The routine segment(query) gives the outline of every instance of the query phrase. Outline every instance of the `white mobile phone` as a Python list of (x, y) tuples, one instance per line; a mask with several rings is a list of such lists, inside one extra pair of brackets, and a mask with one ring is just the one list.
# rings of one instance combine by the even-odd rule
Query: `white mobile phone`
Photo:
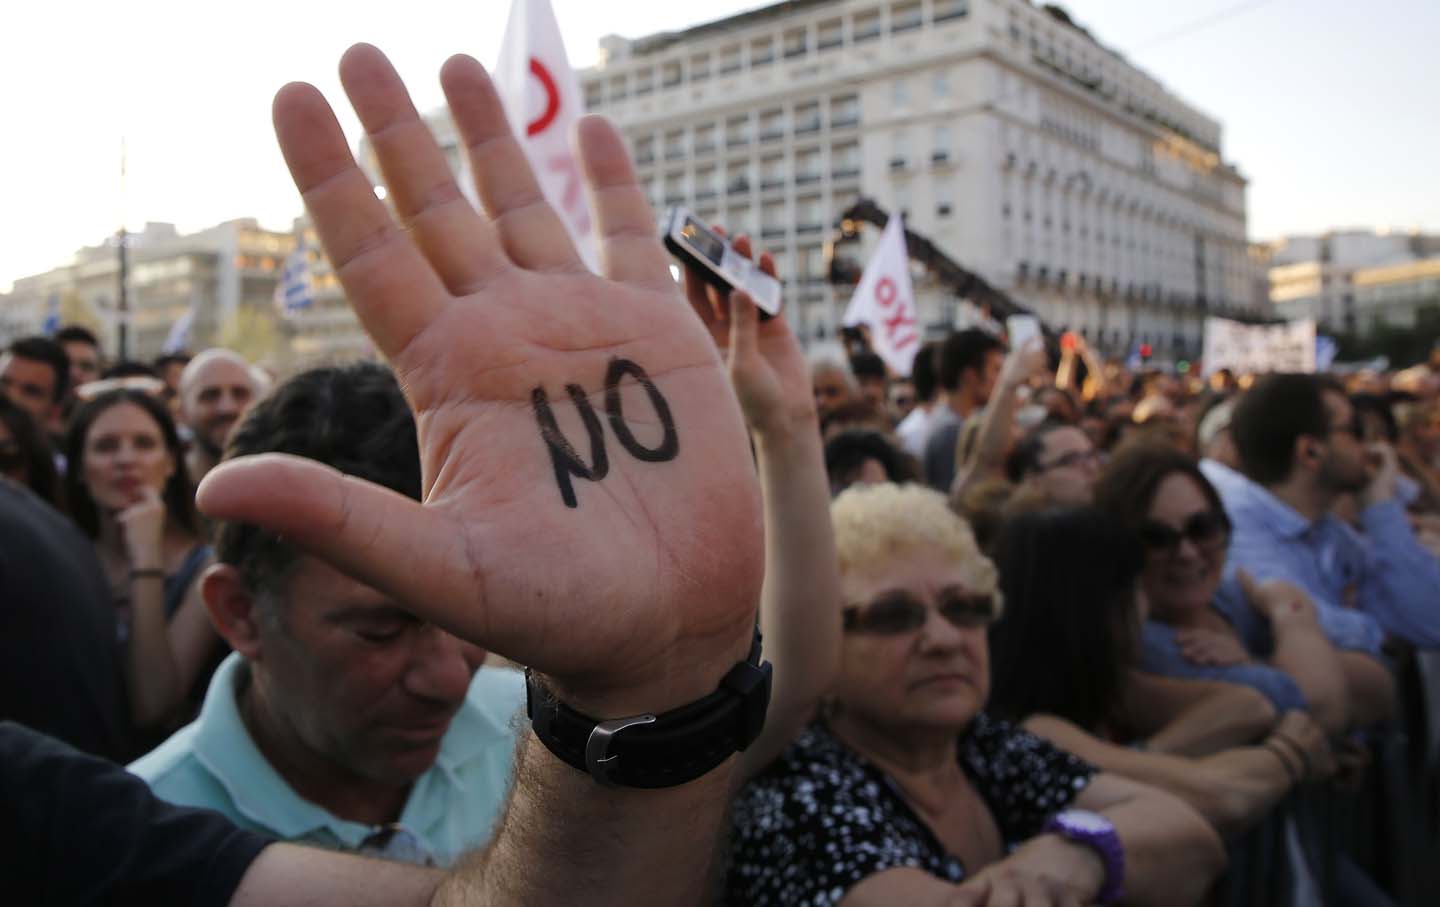
[(781, 307), (781, 284), (777, 279), (761, 271), (757, 264), (736, 252), (727, 240), (683, 207), (672, 207), (667, 215), (663, 237), (665, 246), (686, 265), (723, 293), (737, 287), (749, 293), (761, 311), (761, 318), (767, 318), (779, 314)]
[(1010, 345), (1012, 349), (1018, 349), (1032, 338), (1041, 336), (1041, 330), (1039, 320), (1035, 315), (1010, 315), (1006, 321)]

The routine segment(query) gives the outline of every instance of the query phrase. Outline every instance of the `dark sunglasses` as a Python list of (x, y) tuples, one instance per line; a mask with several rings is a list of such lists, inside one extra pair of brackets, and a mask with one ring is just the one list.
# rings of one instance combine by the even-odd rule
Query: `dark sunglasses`
[[(923, 626), (927, 620), (929, 607), (908, 591), (896, 590), (883, 594), (868, 605), (846, 607), (843, 612), (843, 628), (846, 632), (890, 636), (911, 632)], [(958, 588), (941, 590), (936, 610), (955, 627), (963, 629), (982, 629), (994, 621), (998, 611), (996, 594), (969, 594)]]
[(1227, 542), (1231, 526), (1224, 512), (1212, 511), (1203, 511), (1190, 515), (1179, 530), (1160, 522), (1147, 520), (1140, 525), (1137, 533), (1143, 545), (1152, 552), (1174, 555), (1178, 550), (1183, 540), (1189, 540), (1196, 548), (1207, 552), (1222, 546)]

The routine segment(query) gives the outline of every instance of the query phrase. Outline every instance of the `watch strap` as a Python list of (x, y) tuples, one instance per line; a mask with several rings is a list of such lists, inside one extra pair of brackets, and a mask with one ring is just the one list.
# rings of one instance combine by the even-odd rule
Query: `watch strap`
[(648, 789), (673, 787), (701, 777), (753, 742), (761, 732), (770, 696), (772, 665), (760, 662), (760, 640), (758, 629), (748, 658), (732, 667), (714, 692), (694, 702), (660, 714), (644, 714), (601, 721), (562, 703), (531, 670), (526, 670), (527, 710), (536, 736), (557, 757), (605, 785)]
[[(1118, 903), (1124, 895), (1125, 863), (1123, 846), (1113, 824), (1099, 814), (1084, 810), (1064, 810), (1051, 817), (1045, 824), (1043, 832), (1057, 834), (1072, 843), (1089, 847), (1101, 860), (1104, 870), (1104, 881), (1093, 903), (1105, 905)], [(1097, 820), (1103, 826), (1096, 829)]]

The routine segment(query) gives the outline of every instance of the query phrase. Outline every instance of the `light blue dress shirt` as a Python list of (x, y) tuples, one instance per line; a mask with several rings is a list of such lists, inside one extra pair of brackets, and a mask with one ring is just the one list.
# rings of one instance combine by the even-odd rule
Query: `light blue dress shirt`
[(238, 653), (231, 653), (213, 675), (199, 718), (129, 767), (162, 799), (180, 805), (209, 808), (221, 813), (241, 827), (276, 838), (340, 850), (372, 852), (413, 862), (432, 861), (443, 868), (488, 841), (509, 792), (517, 734), (515, 717), (525, 701), (524, 675), (510, 669), (482, 668), (473, 679), (465, 701), (443, 739), (435, 764), (416, 780), (398, 822), (401, 831), (343, 820), (297, 794), (262, 755), (241, 720), (235, 693), (236, 682), (246, 665)]
[[(1359, 515), (1363, 534), (1330, 514), (1312, 522), (1258, 484), (1247, 479), (1242, 482), (1227, 481), (1217, 487), (1234, 528), (1227, 559), (1227, 578), (1242, 567), (1258, 580), (1285, 579), (1306, 591), (1317, 603), (1327, 635), (1339, 624), (1346, 624), (1346, 633), (1360, 633), (1374, 643), (1349, 647), (1377, 650), (1381, 630), (1423, 648), (1440, 647), (1440, 559), (1419, 544), (1399, 502), (1394, 500), (1373, 504)], [(1372, 620), (1376, 627), (1367, 630), (1355, 615)]]

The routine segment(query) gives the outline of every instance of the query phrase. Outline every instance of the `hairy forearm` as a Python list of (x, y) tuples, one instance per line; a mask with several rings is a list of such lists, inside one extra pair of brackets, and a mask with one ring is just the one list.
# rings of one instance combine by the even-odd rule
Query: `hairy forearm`
[(1350, 722), (1345, 679), (1338, 654), (1313, 617), (1303, 613), (1272, 615), (1271, 624), (1276, 646), (1270, 663), (1291, 677), (1304, 694), (1312, 717), (1330, 734), (1337, 735), (1346, 730)]
[(996, 387), (981, 416), (982, 420), (973, 449), (967, 458), (961, 446), (957, 445), (956, 453), (957, 461), (956, 479), (949, 490), (952, 501), (963, 494), (969, 483), (986, 478), (999, 469), (1006, 444), (1009, 438), (1019, 402), (1015, 387), (1002, 384)]
[(786, 432), (757, 432), (755, 438), (763, 500), (767, 564), (762, 593), (760, 616), (766, 656), (774, 666), (772, 696), (764, 731), (741, 757), (740, 779), (754, 775), (780, 753), (809, 718), (837, 672), (841, 639), (838, 562), (829, 514), (829, 488), (817, 424), (798, 423)]
[(433, 903), (439, 907), (466, 905), (540, 907), (544, 905), (691, 905), (705, 902), (724, 826), (737, 760), (733, 759), (695, 782), (674, 788), (654, 791), (605, 788), (555, 757), (528, 732), (517, 755), (515, 788), (490, 848), (463, 861), (437, 891)]

